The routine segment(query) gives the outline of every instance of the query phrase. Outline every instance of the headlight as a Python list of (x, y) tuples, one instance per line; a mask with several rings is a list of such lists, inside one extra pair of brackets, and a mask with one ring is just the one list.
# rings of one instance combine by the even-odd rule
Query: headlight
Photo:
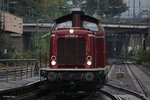
[(85, 75), (85, 80), (88, 81), (92, 81), (94, 78), (94, 74), (91, 72), (87, 72)]
[(71, 29), (69, 31), (71, 34), (75, 32), (73, 31), (75, 30)]
[(92, 65), (92, 61), (88, 60), (90, 61), (87, 61), (87, 65), (89, 66)]
[(56, 65), (56, 61), (52, 60), (54, 61), (51, 61), (51, 65), (54, 65), (52, 66)]
[(48, 80), (51, 81), (55, 81), (57, 78), (57, 74), (54, 72), (49, 72), (47, 76)]

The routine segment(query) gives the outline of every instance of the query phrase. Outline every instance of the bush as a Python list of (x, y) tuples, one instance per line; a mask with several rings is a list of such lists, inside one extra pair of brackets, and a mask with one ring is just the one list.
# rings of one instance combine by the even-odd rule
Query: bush
[(150, 51), (149, 50), (145, 51), (142, 50), (138, 52), (137, 54), (137, 58), (141, 63), (142, 61), (142, 64), (146, 66), (150, 66)]

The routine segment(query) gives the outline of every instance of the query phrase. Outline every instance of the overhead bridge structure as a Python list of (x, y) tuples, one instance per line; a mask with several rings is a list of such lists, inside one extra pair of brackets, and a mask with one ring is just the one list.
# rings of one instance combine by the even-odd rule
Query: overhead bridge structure
[[(105, 24), (107, 23), (101, 25), (105, 28), (106, 33), (111, 34), (125, 33), (138, 34), (146, 34), (148, 32), (149, 26), (148, 24), (129, 24), (131, 25), (127, 24)], [(23, 25), (23, 29), (24, 33), (32, 32), (34, 33), (39, 32), (43, 32), (48, 33), (52, 25), (49, 23), (38, 23), (40, 24), (32, 23), (24, 23)]]

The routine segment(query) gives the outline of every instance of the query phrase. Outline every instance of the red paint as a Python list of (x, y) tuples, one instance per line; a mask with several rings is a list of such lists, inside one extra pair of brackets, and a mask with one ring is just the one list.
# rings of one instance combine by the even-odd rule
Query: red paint
[[(50, 39), (50, 59), (52, 55), (53, 56), (56, 56), (56, 62), (57, 62), (55, 66), (52, 66), (51, 63), (51, 58), (50, 61), (50, 67), (53, 68), (104, 68), (105, 66), (106, 59), (105, 54), (105, 37), (104, 30), (100, 23), (97, 19), (87, 16), (82, 13), (78, 12), (76, 12), (69, 15), (64, 16), (55, 20), (54, 22), (54, 26), (52, 27)], [(63, 65), (58, 63), (58, 58), (57, 60), (58, 53), (57, 42), (58, 38), (84, 38), (86, 41), (86, 51), (85, 63), (83, 64), (77, 64), (79, 63), (73, 64), (63, 64)], [(86, 21), (91, 22), (97, 24), (98, 28), (98, 30), (97, 32), (93, 31), (93, 32), (89, 30), (82, 27), (83, 20), (84, 21)], [(67, 28), (55, 29), (57, 28), (57, 24), (63, 23), (65, 21), (72, 21), (72, 26), (71, 28)], [(92, 64), (93, 65), (89, 66), (86, 64), (87, 60), (87, 56), (91, 56), (92, 58)], [(71, 34), (69, 31), (71, 29), (75, 30), (73, 31), (75, 32)], [(65, 49), (64, 55), (66, 54), (66, 50)], [(64, 57), (65, 60), (68, 58)], [(77, 51), (76, 51), (77, 53), (79, 52)], [(77, 44), (79, 44), (78, 42)]]

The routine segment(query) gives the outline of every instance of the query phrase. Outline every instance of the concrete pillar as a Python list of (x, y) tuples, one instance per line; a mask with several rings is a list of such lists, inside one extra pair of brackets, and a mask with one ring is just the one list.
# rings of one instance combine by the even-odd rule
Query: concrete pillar
[(23, 51), (26, 52), (24, 51), (29, 51), (33, 48), (31, 48), (32, 46), (31, 33), (23, 33)]

